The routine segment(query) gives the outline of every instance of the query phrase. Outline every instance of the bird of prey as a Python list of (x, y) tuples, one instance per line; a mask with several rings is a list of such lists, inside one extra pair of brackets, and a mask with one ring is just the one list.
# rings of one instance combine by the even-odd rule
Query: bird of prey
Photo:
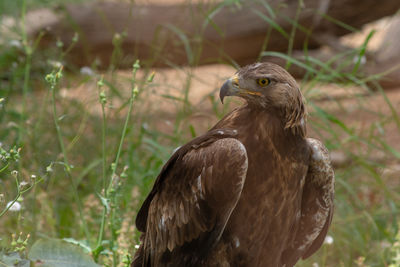
[(333, 216), (334, 176), (327, 150), (320, 141), (306, 137), (306, 111), (303, 97), (295, 80), (287, 71), (277, 65), (269, 63), (256, 63), (242, 68), (221, 86), (220, 95), (222, 103), (225, 96), (237, 96), (243, 98), (245, 103), (228, 114), (206, 133), (194, 139), (177, 150), (165, 164), (156, 180), (153, 188), (144, 202), (136, 218), (137, 229), (142, 232), (140, 246), (135, 255), (131, 266), (207, 266), (292, 267), (301, 258), (305, 259), (318, 250), (325, 238)]

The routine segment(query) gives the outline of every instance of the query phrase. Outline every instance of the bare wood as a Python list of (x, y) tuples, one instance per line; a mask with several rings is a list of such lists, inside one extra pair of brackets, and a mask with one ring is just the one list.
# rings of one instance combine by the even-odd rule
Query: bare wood
[[(318, 48), (325, 39), (318, 36), (342, 36), (350, 31), (326, 18), (330, 17), (356, 28), (360, 28), (364, 24), (394, 13), (400, 6), (400, 1), (381, 0), (378, 6), (375, 0), (304, 0), (304, 6), (298, 6), (299, 1), (287, 1), (271, 0), (264, 4), (253, 1), (246, 1), (239, 7), (233, 5), (227, 6), (215, 4), (140, 5), (132, 5), (116, 2), (95, 2), (83, 4), (69, 5), (59, 11), (59, 19), (44, 27), (50, 30), (46, 40), (50, 41), (52, 36), (63, 41), (66, 46), (71, 43), (74, 32), (79, 31), (81, 39), (71, 54), (75, 62), (81, 65), (91, 64), (95, 58), (99, 58), (104, 66), (109, 66), (113, 49), (112, 40), (116, 33), (126, 32), (122, 46), (125, 57), (125, 66), (129, 66), (136, 57), (146, 61), (150, 65), (164, 66), (172, 64), (188, 64), (192, 65), (209, 63), (234, 61), (242, 65), (257, 59), (262, 49), (284, 52), (288, 50), (288, 41), (293, 25), (291, 21), (296, 18), (296, 13), (299, 9), (298, 22), (303, 28), (296, 30), (292, 49), (302, 49), (306, 40), (309, 48)], [(279, 32), (261, 16), (265, 16), (279, 25), (285, 34)], [(262, 46), (270, 29), (266, 48)], [(271, 6), (272, 13), (268, 11), (267, 6)], [(118, 59), (118, 53), (113, 55)]]
[[(356, 71), (356, 75), (362, 78), (368, 77), (367, 83), (373, 88), (375, 88), (377, 79), (379, 81), (379, 85), (386, 89), (396, 88), (400, 87), (400, 16), (397, 15), (392, 18), (389, 26), (379, 47), (376, 51), (367, 51)], [(311, 58), (315, 59), (321, 62), (327, 62), (341, 53), (346, 56), (341, 57), (329, 64), (331, 70), (342, 72), (352, 72), (356, 66), (359, 54), (359, 51), (353, 49), (342, 45), (341, 43), (336, 43), (339, 39), (333, 39), (328, 36), (325, 43), (331, 48), (309, 50), (306, 54)], [(308, 72), (304, 68), (293, 63), (289, 68), (290, 73), (297, 78), (303, 77)], [(279, 65), (283, 66), (287, 63), (285, 59), (277, 57), (268, 56), (263, 58), (263, 60), (273, 62)], [(303, 63), (307, 63), (307, 59), (303, 51), (295, 51), (292, 57)], [(319, 72), (322, 68), (314, 63), (315, 70)]]
[(379, 82), (382, 87), (387, 88), (392, 88), (400, 86), (400, 15), (398, 15), (392, 19), (391, 23), (379, 48), (376, 54), (373, 64), (369, 64), (366, 71), (371, 74), (377, 74), (385, 72), (385, 74)]

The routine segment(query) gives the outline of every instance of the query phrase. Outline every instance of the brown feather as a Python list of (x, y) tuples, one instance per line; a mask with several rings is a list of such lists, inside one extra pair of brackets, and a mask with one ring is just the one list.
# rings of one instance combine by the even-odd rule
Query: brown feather
[[(296, 82), (291, 75), (277, 65), (266, 63), (256, 63), (240, 69), (235, 76), (235, 85), (229, 79), (221, 89), (221, 99), (227, 95), (237, 95), (244, 98), (247, 103), (229, 113), (208, 132), (178, 149), (165, 164), (156, 180), (153, 188), (143, 204), (136, 219), (137, 228), (143, 232), (143, 242), (135, 256), (132, 266), (268, 266), (292, 266), (301, 258), (306, 258), (315, 252), (322, 244), (332, 219), (333, 211), (334, 177), (326, 148), (318, 141), (306, 138), (306, 110), (303, 97)], [(269, 80), (268, 86), (260, 86), (256, 81), (261, 78)]]

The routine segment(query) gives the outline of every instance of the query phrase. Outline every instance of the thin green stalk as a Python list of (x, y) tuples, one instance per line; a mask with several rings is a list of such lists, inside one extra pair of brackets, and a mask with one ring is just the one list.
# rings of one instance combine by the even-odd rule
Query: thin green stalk
[(20, 186), (19, 182), (17, 178), (18, 177), (15, 177), (17, 190), (17, 194), (15, 198), (11, 201), (11, 203), (7, 205), (5, 209), (0, 213), (0, 218), (11, 208), (21, 195)]
[(46, 80), (50, 85), (51, 94), (52, 98), (52, 106), (53, 118), (57, 134), (58, 141), (60, 146), (64, 161), (64, 166), (66, 173), (67, 177), (70, 179), (73, 192), (75, 200), (77, 203), (78, 208), (82, 225), (83, 225), (84, 230), (87, 241), (89, 242), (90, 235), (85, 221), (83, 216), (83, 212), (82, 203), (81, 203), (75, 182), (71, 174), (71, 170), (68, 159), (63, 140), (61, 128), (58, 122), (56, 104), (56, 86), (58, 81), (62, 76), (62, 72), (63, 68), (61, 67), (57, 73), (51, 73), (46, 76)]
[[(108, 205), (105, 201), (111, 201), (111, 218), (110, 222), (111, 228), (111, 236), (110, 247), (112, 248), (113, 258), (113, 266), (116, 266), (117, 262), (117, 255), (114, 246), (117, 237), (113, 227), (115, 225), (116, 217), (115, 206), (116, 208), (116, 195), (114, 185), (114, 181), (121, 153), (127, 130), (128, 124), (129, 123), (134, 101), (138, 94), (138, 88), (136, 84), (136, 72), (140, 67), (138, 59), (133, 66), (132, 79), (131, 83), (132, 87), (131, 95), (129, 101), (128, 111), (123, 128), (118, 148), (114, 162), (112, 164), (112, 172), (110, 181), (108, 182), (106, 178), (106, 148), (105, 144), (106, 132), (106, 123), (105, 108), (106, 98), (103, 92), (100, 93), (100, 102), (102, 105), (102, 147), (103, 161), (103, 184), (104, 196), (102, 197), (103, 209), (100, 230), (97, 242), (97, 247), (92, 252), (96, 261), (97, 261), (98, 256), (103, 249), (101, 243), (103, 239), (104, 229), (106, 224)], [(102, 79), (98, 84), (99, 88), (104, 85)], [(111, 200), (107, 199), (111, 195)]]
[(26, 4), (26, 0), (23, 0), (22, 4), (21, 13), (21, 23), (20, 27), (21, 27), (22, 42), (24, 49), (24, 50), (26, 57), (26, 61), (24, 70), (23, 93), (23, 100), (20, 124), (20, 127), (18, 133), (18, 143), (20, 143), (22, 139), (22, 130), (20, 129), (24, 129), (23, 123), (25, 122), (25, 110), (27, 101), (27, 97), (29, 84), (31, 67), (32, 49), (29, 45), (26, 32), (25, 26)]
[(26, 4), (26, 0), (23, 0), (21, 12), (21, 28), (22, 42), (26, 56), (26, 62), (24, 72), (23, 94), (23, 104), (22, 108), (23, 110), (22, 114), (24, 115), (25, 113), (25, 109), (28, 89), (30, 76), (31, 63), (32, 49), (29, 45), (27, 38), (27, 36), (25, 26)]
[(33, 188), (35, 185), (43, 180), (43, 178), (41, 178), (35, 181), (27, 188), (23, 190), (21, 190), (20, 183), (19, 183), (17, 175), (15, 175), (16, 186), (17, 190), (17, 194), (16, 196), (0, 213), (0, 218), (8, 211), (21, 196), (23, 194)]
[[(134, 100), (135, 100), (138, 94), (138, 88), (136, 84), (136, 72), (140, 67), (138, 59), (133, 66), (133, 73), (132, 84), (131, 82), (132, 88), (131, 95), (129, 101), (129, 106), (123, 129), (115, 160), (113, 164), (112, 169), (111, 179), (113, 179), (116, 173), (117, 167), (122, 149), (122, 147), (125, 137), (127, 129), (128, 124), (130, 119), (131, 112), (133, 107)], [(108, 194), (111, 189), (112, 185), (112, 181), (110, 181), (107, 191)]]
[[(104, 199), (107, 201), (108, 196), (107, 191), (107, 186), (106, 165), (106, 141), (105, 143), (106, 135), (106, 130), (107, 126), (106, 121), (106, 115), (105, 111), (106, 97), (104, 92), (100, 92), (99, 95), (101, 105), (102, 113), (102, 169), (103, 189)], [(100, 229), (96, 248), (93, 253), (96, 261), (99, 254), (101, 250), (101, 245), (103, 238), (107, 212), (107, 205), (103, 205), (103, 209)], [(104, 84), (103, 78), (98, 82), (99, 91)]]
[[(103, 189), (105, 190), (104, 193), (106, 194), (107, 186), (106, 167), (106, 144), (105, 140), (106, 136), (106, 126), (107, 128), (106, 120), (105, 107), (105, 103), (103, 104), (102, 102), (102, 165), (103, 183)], [(106, 196), (107, 198), (107, 195), (105, 195)]]
[(4, 171), (9, 167), (10, 163), (8, 161), (7, 164), (3, 167), (0, 169), (0, 173)]
[[(294, 42), (295, 35), (297, 27), (298, 21), (301, 11), (301, 10), (304, 6), (304, 4), (302, 0), (299, 0), (299, 2), (298, 7), (296, 11), (295, 18), (292, 29), (290, 35), (287, 54), (289, 57), (293, 54), (292, 53)], [(290, 67), (291, 63), (291, 61), (287, 61), (286, 64), (285, 68), (287, 69)]]
[(371, 30), (373, 31), (370, 31), (363, 44), (361, 45), (359, 53), (357, 59), (356, 63), (353, 68), (352, 75), (354, 76), (356, 75), (359, 68), (361, 64), (362, 59), (364, 56), (367, 50), (367, 46), (370, 40), (374, 34), (375, 32), (375, 30)]
[(74, 48), (79, 39), (79, 35), (76, 33), (75, 33), (71, 41), (72, 41), (68, 48), (64, 51), (62, 53), (60, 57), (60, 60), (63, 60), (68, 53)]
[(26, 54), (26, 62), (24, 70), (24, 74), (23, 93), (23, 97), (22, 114), (21, 119), (22, 117), (22, 121), (24, 121), (25, 109), (26, 107), (28, 90), (30, 77), (31, 63), (31, 52), (30, 52)]
[(398, 112), (391, 102), (382, 88), (379, 84), (380, 83), (375, 82), (376, 87), (383, 97), (385, 101), (389, 107), (392, 114), (393, 120), (394, 120), (399, 131), (400, 133), (400, 118), (398, 114)]
[[(112, 167), (111, 181), (110, 182), (107, 190), (107, 194), (113, 193), (111, 201), (112, 205), (111, 214), (111, 226), (115, 225), (116, 220), (115, 216), (116, 216), (115, 208), (116, 200), (116, 194), (112, 191), (114, 190), (113, 185), (113, 181), (116, 175), (116, 172), (122, 148), (131, 114), (133, 106), (134, 101), (138, 94), (138, 88), (136, 84), (136, 72), (140, 67), (138, 59), (133, 66), (131, 86), (132, 87), (131, 94), (129, 101), (129, 106), (127, 115), (125, 121), (118, 149), (115, 160)], [(113, 229), (111, 232), (111, 248), (113, 248), (117, 237), (115, 232)], [(117, 263), (117, 255), (115, 249), (112, 250), (113, 256), (113, 266), (115, 267)]]

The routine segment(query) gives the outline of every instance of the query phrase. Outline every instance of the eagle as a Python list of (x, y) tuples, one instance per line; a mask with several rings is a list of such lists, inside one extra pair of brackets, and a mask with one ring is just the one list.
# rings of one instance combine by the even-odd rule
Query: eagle
[(320, 141), (306, 137), (306, 109), (303, 96), (295, 80), (286, 70), (275, 64), (265, 62), (251, 64), (238, 70), (235, 75), (226, 81), (220, 89), (220, 97), (222, 104), (225, 96), (237, 96), (244, 99), (244, 104), (229, 113), (207, 132), (177, 149), (163, 167), (136, 217), (136, 228), (142, 232), (140, 245), (133, 258), (132, 267), (167, 266), (227, 266), (272, 267), (281, 266), (290, 267), (313, 254), (321, 247), (331, 223), (334, 206), (334, 173), (331, 165), (328, 151)]

